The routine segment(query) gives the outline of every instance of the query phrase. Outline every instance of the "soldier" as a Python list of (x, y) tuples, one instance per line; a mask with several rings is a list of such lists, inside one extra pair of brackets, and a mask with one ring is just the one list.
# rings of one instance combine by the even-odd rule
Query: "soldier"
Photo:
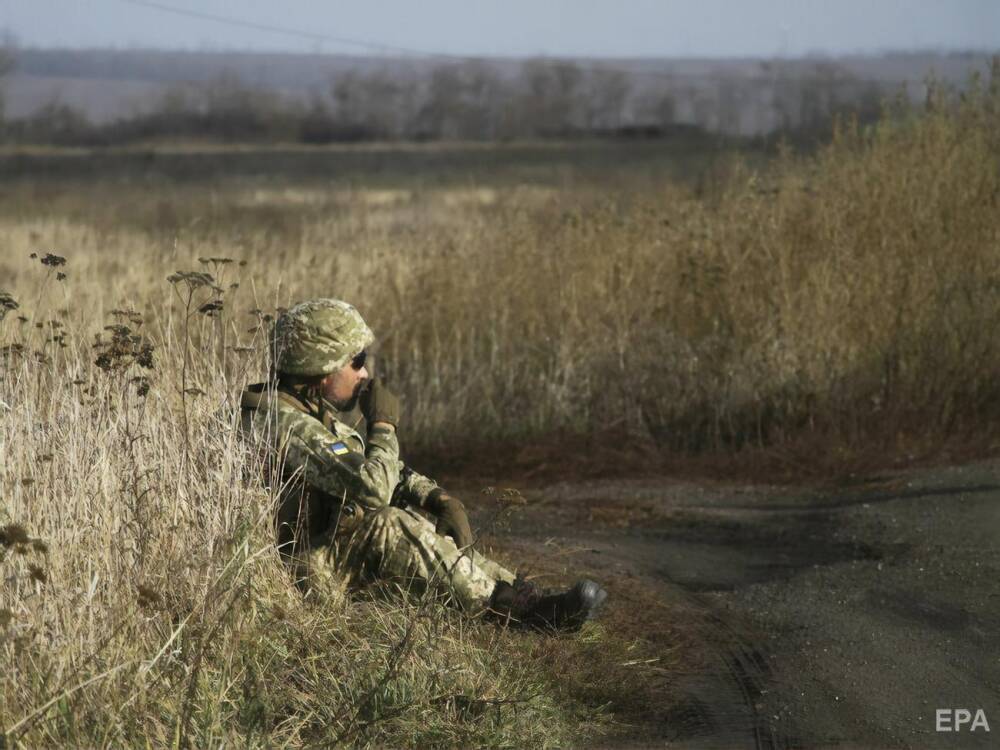
[[(291, 564), (301, 584), (308, 586), (323, 581), (354, 587), (377, 582), (393, 582), (409, 590), (444, 590), (465, 610), (538, 628), (574, 628), (594, 616), (608, 594), (593, 581), (581, 581), (564, 593), (546, 594), (473, 549), (474, 539), (463, 504), (429, 479), (406, 467), (400, 460), (396, 430), (401, 418), (400, 400), (377, 378), (369, 378), (365, 353), (375, 337), (354, 306), (338, 300), (320, 299), (298, 304), (277, 318), (273, 332), (273, 374), (270, 382), (249, 386), (241, 396), (241, 430), (266, 455), (270, 480), (282, 482), (277, 517), (277, 540), (282, 557)], [(359, 406), (367, 426), (365, 436), (336, 417)], [(437, 520), (434, 525), (415, 509), (425, 511)]]

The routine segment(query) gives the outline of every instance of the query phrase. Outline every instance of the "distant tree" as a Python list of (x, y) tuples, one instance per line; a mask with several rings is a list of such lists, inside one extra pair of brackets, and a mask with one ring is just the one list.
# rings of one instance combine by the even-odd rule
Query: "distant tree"
[(718, 91), (717, 104), (718, 108), (717, 121), (718, 128), (721, 132), (734, 135), (739, 134), (741, 129), (741, 119), (744, 102), (743, 101), (742, 90), (739, 82), (729, 77), (721, 77), (718, 83)]
[(88, 145), (95, 145), (99, 137), (94, 128), (84, 113), (57, 99), (52, 99), (26, 119), (17, 121), (8, 127), (14, 136), (26, 142), (69, 146)]
[(432, 71), (424, 102), (418, 113), (416, 127), (419, 134), (435, 138), (466, 139), (493, 139), (505, 134), (508, 127), (504, 104), (509, 95), (497, 72), (484, 63), (476, 61), (469, 61), (456, 65), (439, 66)]
[(876, 121), (882, 113), (886, 94), (878, 82), (872, 81), (860, 83), (860, 89), (854, 98), (853, 113), (861, 123), (870, 123)]
[(290, 110), (275, 92), (246, 85), (238, 75), (228, 72), (224, 72), (208, 83), (201, 91), (205, 124), (210, 134), (225, 140), (258, 139), (263, 138), (275, 139), (290, 138), (293, 134), (288, 122)]
[(458, 131), (461, 138), (495, 139), (504, 126), (504, 100), (510, 98), (505, 86), (496, 71), (485, 63), (477, 61), (468, 61), (460, 67), (462, 107)]
[(342, 129), (326, 100), (317, 96), (312, 98), (305, 110), (299, 125), (299, 140), (305, 143), (322, 144), (346, 139)]
[(819, 63), (803, 78), (798, 127), (803, 136), (824, 139), (831, 133), (835, 118), (845, 116), (855, 117), (862, 122), (870, 122), (878, 119), (882, 112), (886, 93), (877, 81), (865, 80), (833, 63)]
[(286, 101), (275, 92), (246, 84), (239, 76), (227, 71), (203, 84), (174, 85), (167, 89), (156, 105), (148, 112), (114, 124), (109, 130), (113, 140), (126, 141), (154, 137), (205, 137), (225, 141), (289, 140), (298, 138), (302, 106)]
[(837, 67), (829, 63), (819, 63), (803, 78), (799, 103), (800, 111), (798, 124), (802, 129), (813, 130), (821, 130), (827, 127), (838, 104), (839, 98), (838, 87), (842, 80)]
[(461, 77), (456, 65), (438, 66), (432, 71), (425, 99), (420, 109), (415, 129), (424, 137), (439, 138), (447, 138), (454, 137), (455, 123), (461, 115), (462, 102)]
[(520, 131), (530, 135), (542, 135), (563, 134), (571, 132), (580, 126), (582, 118), (582, 101), (578, 91), (584, 75), (576, 65), (566, 62), (551, 61), (544, 59), (532, 59), (523, 63), (518, 77), (515, 109)]
[(334, 106), (334, 114), (344, 132), (354, 133), (360, 138), (394, 139), (402, 136), (414, 116), (415, 98), (412, 87), (388, 70), (379, 70), (367, 75), (357, 71), (349, 70), (333, 79), (330, 91)]
[(717, 126), (717, 122), (718, 108), (716, 99), (708, 90), (692, 89), (692, 109), (694, 124), (705, 130), (716, 130)]
[(195, 128), (194, 121), (204, 115), (204, 107), (200, 106), (191, 90), (186, 87), (176, 85), (168, 88), (162, 95), (158, 104), (150, 115), (152, 129), (161, 131), (153, 134), (176, 135), (190, 135)]
[(668, 127), (676, 123), (677, 119), (677, 103), (675, 94), (668, 92), (661, 95), (658, 99), (655, 112), (657, 116), (658, 123), (664, 127)]
[(598, 69), (589, 72), (586, 76), (582, 101), (582, 106), (585, 112), (585, 129), (590, 130), (617, 130), (622, 124), (624, 107), (632, 87), (625, 73), (619, 71)]
[(772, 95), (772, 106), (774, 113), (776, 126), (779, 130), (790, 131), (799, 126), (801, 114), (802, 81), (792, 74), (787, 64), (783, 61), (776, 61), (771, 65)]
[(4, 80), (14, 67), (15, 63), (16, 38), (8, 31), (4, 31), (0, 36), (0, 127), (2, 127), (5, 117), (5, 99)]

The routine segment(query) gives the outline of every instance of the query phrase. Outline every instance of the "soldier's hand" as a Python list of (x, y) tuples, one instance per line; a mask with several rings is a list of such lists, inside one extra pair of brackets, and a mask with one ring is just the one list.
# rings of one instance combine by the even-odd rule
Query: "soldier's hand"
[(466, 511), (461, 501), (437, 488), (428, 496), (425, 507), (437, 517), (436, 531), (439, 535), (452, 537), (457, 547), (464, 548), (473, 544), (474, 539)]
[(397, 427), (400, 419), (401, 406), (399, 398), (385, 386), (379, 378), (372, 378), (361, 394), (358, 402), (362, 413), (369, 425), (379, 422), (385, 422)]
[(362, 508), (352, 503), (352, 504), (341, 506), (337, 514), (335, 521), (335, 536), (349, 536), (360, 526), (365, 514)]

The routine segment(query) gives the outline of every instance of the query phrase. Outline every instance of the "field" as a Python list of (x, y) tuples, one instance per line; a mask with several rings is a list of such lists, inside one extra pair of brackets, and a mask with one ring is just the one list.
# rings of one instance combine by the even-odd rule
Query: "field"
[(800, 477), (848, 471), (860, 461), (906, 462), (955, 452), (995, 454), (1000, 403), (1000, 104), (995, 86), (955, 103), (936, 98), (928, 112), (892, 118), (864, 132), (844, 123), (833, 143), (807, 155), (730, 152), (713, 143), (595, 143), (244, 150), (180, 147), (101, 153), (6, 153), (1, 157), (0, 342), (3, 568), (0, 714), (7, 742), (24, 744), (305, 746), (315, 744), (557, 746), (614, 724), (605, 694), (554, 670), (594, 651), (621, 664), (643, 644), (601, 626), (538, 646), (538, 637), (501, 632), (430, 602), (301, 598), (280, 566), (270, 539), (271, 495), (234, 439), (230, 419), (241, 386), (265, 375), (267, 324), (282, 307), (312, 296), (335, 296), (355, 302), (379, 336), (375, 366), (404, 396), (403, 450), (430, 473), (499, 478), (543, 470), (593, 476), (657, 473), (694, 465)]

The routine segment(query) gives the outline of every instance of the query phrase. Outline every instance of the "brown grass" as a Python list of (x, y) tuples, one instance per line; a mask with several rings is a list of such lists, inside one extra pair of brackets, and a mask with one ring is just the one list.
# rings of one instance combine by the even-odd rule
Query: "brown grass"
[[(544, 179), (533, 180), (531, 163), (517, 165), (518, 181), (433, 182), (431, 173), (346, 182), (186, 181), (20, 179), (3, 185), (0, 261), (3, 363), (0, 379), (1, 524), (19, 524), (48, 551), (17, 542), (4, 546), (0, 655), (5, 673), (0, 708), (8, 738), (32, 745), (233, 744), (302, 746), (335, 741), (451, 745), (560, 744), (581, 716), (575, 697), (554, 693), (519, 643), (435, 608), (406, 639), (407, 605), (336, 606), (300, 600), (275, 559), (269, 536), (270, 493), (257, 485), (224, 417), (241, 386), (264, 373), (266, 320), (279, 307), (310, 296), (338, 296), (356, 303), (381, 338), (377, 367), (405, 396), (404, 449), (436, 455), (444, 468), (468, 446), (525, 445), (559, 434), (598, 445), (640, 446), (651, 465), (663, 455), (814, 446), (830, 457), (873, 448), (901, 456), (961, 437), (994, 451), (1000, 414), (1000, 107), (995, 89), (863, 132), (845, 125), (833, 143), (812, 157), (783, 156), (763, 172), (737, 163), (698, 191), (632, 165), (629, 173), (609, 162), (606, 184), (595, 170), (546, 164)], [(176, 271), (212, 274), (207, 286), (190, 276), (167, 282)], [(66, 257), (66, 265), (42, 265), (46, 252)]]
[[(543, 747), (562, 744), (583, 717), (580, 704), (555, 696), (516, 639), (434, 602), (413, 605), (397, 598), (354, 599), (349, 607), (331, 592), (301, 597), (275, 555), (272, 532), (273, 493), (259, 484), (260, 470), (235, 440), (228, 404), (248, 376), (243, 346), (261, 341), (258, 329), (227, 329), (207, 301), (236, 291), (225, 278), (229, 264), (209, 261), (218, 288), (197, 271), (158, 281), (160, 314), (144, 320), (136, 301), (117, 290), (123, 306), (107, 312), (98, 297), (102, 285), (115, 286), (99, 268), (106, 259), (94, 250), (89, 271), (85, 252), (69, 262), (52, 254), (23, 252), (17, 290), (29, 290), (23, 307), (4, 297), (6, 335), (0, 391), (0, 482), (4, 500), (0, 516), (0, 658), (5, 676), (0, 694), (0, 731), (6, 742), (31, 746), (334, 746), (512, 746), (525, 740)], [(116, 280), (125, 284), (150, 272), (141, 259), (122, 261)], [(88, 273), (94, 273), (77, 298), (66, 290)]]

